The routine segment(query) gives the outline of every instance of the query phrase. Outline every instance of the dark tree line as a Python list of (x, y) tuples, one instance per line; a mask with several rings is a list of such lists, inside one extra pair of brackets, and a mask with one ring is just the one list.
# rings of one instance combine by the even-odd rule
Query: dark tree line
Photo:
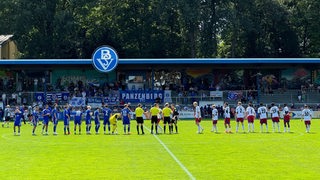
[(110, 45), (117, 49), (121, 58), (184, 58), (247, 57), (319, 57), (320, 49), (320, 1), (316, 0), (179, 0), (173, 1), (161, 0), (26, 0), (0, 0), (0, 34), (13, 34), (22, 58), (89, 58), (96, 47), (103, 45)]

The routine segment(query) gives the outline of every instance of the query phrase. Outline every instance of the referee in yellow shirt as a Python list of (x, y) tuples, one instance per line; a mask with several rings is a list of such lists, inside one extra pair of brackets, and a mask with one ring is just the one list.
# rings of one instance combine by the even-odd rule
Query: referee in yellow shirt
[(153, 130), (155, 126), (156, 134), (158, 134), (157, 122), (158, 120), (158, 114), (160, 113), (159, 104), (157, 103), (155, 103), (153, 107), (150, 109), (151, 119), (151, 134), (153, 134)]
[(170, 117), (172, 113), (172, 111), (169, 107), (169, 103), (166, 103), (165, 106), (165, 108), (163, 108), (162, 113), (163, 113), (164, 129), (164, 135), (166, 132), (166, 124), (170, 125), (169, 126), (169, 131), (171, 135), (172, 132), (172, 128), (171, 128), (172, 126), (171, 119)]
[(139, 102), (137, 109), (136, 107), (135, 112), (137, 124), (136, 129), (137, 127), (137, 133), (140, 134), (139, 131), (139, 125), (140, 127), (143, 135), (144, 133), (143, 125), (144, 121), (143, 117), (144, 111), (141, 107), (142, 106)]

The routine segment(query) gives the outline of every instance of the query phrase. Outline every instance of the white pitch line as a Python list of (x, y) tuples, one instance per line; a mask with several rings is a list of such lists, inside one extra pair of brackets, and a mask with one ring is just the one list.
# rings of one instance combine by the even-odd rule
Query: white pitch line
[[(157, 135), (153, 134), (153, 135), (164, 148), (175, 161), (186, 173), (190, 178), (191, 180), (195, 180), (196, 179), (190, 172), (181, 162), (170, 150), (161, 140)], [(149, 131), (151, 130), (145, 126), (144, 127)]]

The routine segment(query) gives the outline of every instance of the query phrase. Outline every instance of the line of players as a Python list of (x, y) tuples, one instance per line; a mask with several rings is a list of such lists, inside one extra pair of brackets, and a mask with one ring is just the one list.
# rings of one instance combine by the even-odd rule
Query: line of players
[[(268, 112), (267, 106), (264, 106), (262, 102), (257, 110), (257, 114), (251, 102), (249, 103), (247, 109), (244, 108), (241, 102), (238, 102), (237, 106), (235, 110), (236, 132), (239, 132), (239, 128), (241, 123), (243, 133), (245, 131), (244, 124), (244, 120), (247, 119), (248, 121), (248, 132), (254, 132), (254, 121), (258, 113), (260, 121), (260, 131), (263, 132), (263, 124), (266, 128), (266, 132), (268, 132), (268, 125), (267, 120), (268, 118), (267, 113), (269, 112), (271, 116), (272, 124), (273, 128), (273, 132), (280, 132), (280, 111), (278, 107), (272, 102), (271, 107)], [(223, 104), (225, 132), (227, 133), (231, 133), (231, 129), (230, 120), (231, 114), (230, 108), (227, 102)], [(304, 121), (307, 133), (310, 133), (310, 128), (312, 116), (312, 112), (306, 104), (302, 112), (302, 117)], [(284, 132), (290, 132), (290, 118), (291, 118), (290, 114), (291, 112), (285, 103), (282, 111), (283, 111)], [(200, 108), (196, 102), (194, 102), (193, 105), (195, 108), (195, 119), (198, 129), (197, 133), (202, 133), (204, 129), (200, 126), (201, 119), (201, 115)], [(212, 128), (212, 132), (218, 132), (217, 126), (218, 118), (218, 111), (215, 105), (212, 105), (212, 120), (213, 124)]]
[[(112, 111), (107, 105), (103, 105), (102, 108), (96, 108), (93, 112), (91, 106), (87, 106), (85, 111), (78, 107), (73, 109), (68, 103), (64, 107), (63, 113), (64, 135), (70, 135), (70, 121), (72, 116), (74, 116), (74, 134), (81, 133), (81, 128), (82, 120), (85, 119), (86, 129), (86, 134), (91, 134), (91, 129), (92, 125), (91, 120), (94, 119), (95, 133), (99, 135), (100, 123), (100, 113), (103, 112), (103, 126), (104, 134), (117, 134), (117, 123), (118, 119), (122, 119), (124, 134), (131, 134), (130, 129), (130, 121), (132, 117), (132, 111), (126, 103), (120, 113), (112, 113)], [(137, 125), (137, 133), (140, 134), (140, 128), (141, 130), (141, 134), (144, 134), (144, 120), (143, 116), (148, 118), (151, 117), (151, 134), (154, 134), (154, 128), (157, 135), (160, 128), (166, 134), (166, 126), (168, 123), (169, 133), (173, 133), (173, 126), (175, 126), (176, 133), (178, 133), (178, 128), (177, 123), (179, 114), (173, 103), (170, 108), (169, 103), (166, 103), (164, 108), (160, 110), (159, 104), (155, 103), (148, 113), (144, 111), (140, 103), (135, 110)], [(42, 114), (43, 120), (43, 125), (41, 134), (48, 135), (48, 125), (51, 120), (53, 124), (53, 135), (57, 135), (58, 115), (58, 105), (54, 104), (52, 109), (48, 104), (41, 112), (38, 106), (35, 107), (33, 111), (28, 114), (28, 117), (33, 127), (32, 130), (32, 135), (36, 135), (36, 130), (39, 124), (39, 119)], [(22, 110), (17, 106), (13, 113), (14, 115), (14, 135), (20, 135), (20, 130), (23, 114)], [(2, 126), (8, 126), (10, 115), (9, 113), (5, 113), (5, 120)], [(164, 124), (163, 128), (158, 124), (162, 118)]]

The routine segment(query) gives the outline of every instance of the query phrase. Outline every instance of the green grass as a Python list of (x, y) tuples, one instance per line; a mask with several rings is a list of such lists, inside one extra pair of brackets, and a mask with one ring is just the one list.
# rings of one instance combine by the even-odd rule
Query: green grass
[[(191, 179), (188, 175), (170, 155), (156, 138), (148, 133), (144, 135), (136, 135), (135, 121), (132, 121), (132, 135), (122, 135), (123, 129), (119, 122), (119, 129), (120, 135), (63, 135), (61, 122), (58, 128), (58, 136), (51, 135), (52, 126), (50, 125), (50, 136), (40, 136), (40, 126), (37, 130), (38, 136), (31, 136), (31, 126), (27, 125), (22, 126), (21, 136), (13, 136), (13, 128), (0, 128), (1, 166), (0, 179)], [(203, 121), (202, 124), (205, 129), (204, 134), (196, 134), (196, 127), (193, 121), (179, 121), (179, 127), (180, 133), (171, 135), (158, 135), (160, 140), (196, 179), (305, 179), (310, 178), (315, 179), (320, 177), (320, 121), (312, 120), (311, 133), (306, 134), (303, 122), (291, 120), (291, 133), (272, 133), (271, 121), (269, 121), (269, 133), (260, 133), (258, 120), (255, 124), (256, 133), (239, 133), (227, 134), (223, 133), (223, 121), (218, 121), (219, 134), (211, 133), (211, 121)], [(145, 125), (150, 129), (150, 121), (146, 121)], [(232, 129), (235, 130), (235, 122), (231, 121)], [(283, 131), (283, 123), (280, 127)]]

